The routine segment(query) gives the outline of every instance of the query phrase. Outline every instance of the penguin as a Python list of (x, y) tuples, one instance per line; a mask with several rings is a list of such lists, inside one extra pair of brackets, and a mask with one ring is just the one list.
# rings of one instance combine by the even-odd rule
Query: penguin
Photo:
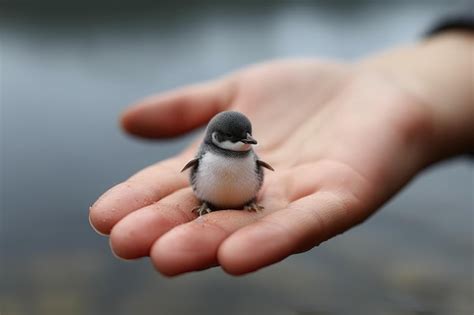
[(263, 183), (264, 177), (263, 167), (275, 171), (269, 164), (259, 159), (252, 146), (258, 143), (252, 136), (252, 124), (244, 114), (234, 111), (223, 111), (214, 116), (207, 125), (205, 136), (194, 159), (188, 162), (180, 172), (190, 169), (190, 183), (196, 196), (202, 204), (191, 211), (200, 216), (215, 210), (226, 209), (242, 209), (250, 211), (258, 211), (264, 208), (256, 203), (256, 196)]

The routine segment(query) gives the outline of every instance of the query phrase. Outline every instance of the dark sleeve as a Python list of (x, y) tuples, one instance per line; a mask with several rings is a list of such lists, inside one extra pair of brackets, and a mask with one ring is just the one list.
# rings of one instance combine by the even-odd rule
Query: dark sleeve
[(425, 36), (431, 36), (445, 31), (452, 30), (457, 30), (474, 31), (474, 10), (470, 10), (469, 12), (459, 15), (455, 15), (446, 17), (440, 20), (433, 25), (425, 34)]

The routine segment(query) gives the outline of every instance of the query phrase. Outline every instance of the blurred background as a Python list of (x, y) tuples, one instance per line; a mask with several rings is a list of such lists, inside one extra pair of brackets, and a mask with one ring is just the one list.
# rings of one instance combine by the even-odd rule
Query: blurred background
[(217, 268), (172, 279), (165, 278), (156, 273), (147, 259), (129, 262), (116, 259), (110, 252), (107, 239), (96, 234), (88, 224), (88, 207), (103, 191), (145, 166), (178, 153), (194, 135), (173, 140), (152, 142), (129, 138), (118, 129), (117, 116), (128, 104), (147, 95), (197, 81), (209, 79), (250, 64), (273, 58), (305, 56), (318, 56), (353, 60), (389, 47), (416, 40), (439, 18), (463, 8), (464, 1), (225, 1), (217, 2), (201, 1), (186, 5), (139, 1), (10, 1), (0, 0), (1, 199), (0, 252), (0, 311), (1, 315), (211, 314), (472, 314), (474, 310), (473, 267), (473, 162), (462, 158), (438, 165), (424, 172), (377, 214), (365, 223), (309, 252), (291, 257), (282, 262), (251, 275), (235, 278)]

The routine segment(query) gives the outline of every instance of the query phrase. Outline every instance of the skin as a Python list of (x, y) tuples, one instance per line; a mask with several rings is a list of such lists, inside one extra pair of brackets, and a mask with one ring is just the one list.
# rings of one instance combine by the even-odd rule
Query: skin
[(191, 210), (199, 204), (189, 186), (188, 175), (178, 172), (194, 155), (199, 141), (179, 155), (146, 168), (102, 195), (90, 210), (90, 222), (97, 231), (110, 236), (111, 248), (117, 256), (127, 259), (149, 256), (156, 269), (164, 275), (171, 276), (219, 265), (228, 273), (238, 275), (248, 273), (279, 261), (290, 255), (308, 250), (364, 221), (422, 170), (437, 161), (474, 150), (474, 109), (472, 72), (473, 36), (459, 32), (446, 32), (425, 41), (372, 56), (353, 64), (310, 59), (279, 61), (253, 66), (213, 81), (184, 88), (148, 98), (129, 108), (122, 117), (123, 128), (132, 134), (150, 138), (165, 138), (177, 136), (204, 124), (220, 110), (235, 110), (244, 113), (252, 122), (259, 156), (275, 168), (276, 172), (266, 172), (266, 179), (257, 199), (266, 209), (255, 213), (235, 210), (213, 212), (197, 219)]

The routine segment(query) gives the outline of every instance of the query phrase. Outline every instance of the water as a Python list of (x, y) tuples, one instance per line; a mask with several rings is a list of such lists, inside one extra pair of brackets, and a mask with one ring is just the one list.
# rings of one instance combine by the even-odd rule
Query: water
[(352, 60), (383, 48), (414, 40), (438, 17), (455, 9), (455, 4), (434, 1), (402, 2), (318, 2), (310, 6), (301, 2), (257, 2), (244, 5), (212, 5), (206, 2), (191, 7), (167, 6), (162, 4), (93, 2), (66, 7), (59, 2), (47, 1), (39, 5), (34, 2), (1, 2), (0, 7), (1, 64), (1, 211), (0, 311), (7, 315), (46, 314), (332, 314), (473, 314), (473, 164), (466, 159), (459, 159), (432, 168), (421, 175), (368, 222), (306, 253), (292, 257), (252, 275), (236, 278), (227, 275), (217, 268), (172, 279), (165, 278), (156, 273), (146, 259), (130, 262), (116, 259), (110, 252), (107, 240), (93, 232), (87, 221), (88, 207), (104, 190), (145, 166), (179, 152), (194, 136), (159, 142), (140, 141), (121, 134), (116, 123), (119, 113), (131, 102), (144, 96), (178, 86), (212, 78), (248, 64), (272, 58), (315, 55)]

